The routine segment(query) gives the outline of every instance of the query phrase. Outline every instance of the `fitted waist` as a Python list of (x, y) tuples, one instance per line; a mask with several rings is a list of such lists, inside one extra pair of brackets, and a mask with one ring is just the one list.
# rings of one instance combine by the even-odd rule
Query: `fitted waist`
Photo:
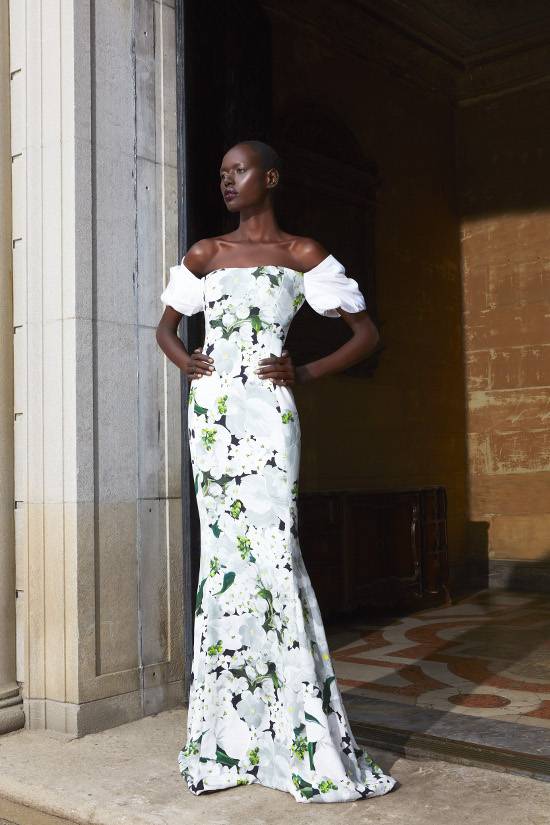
[(214, 370), (220, 374), (230, 374), (234, 375), (245, 374), (248, 378), (255, 375), (254, 370), (262, 366), (261, 361), (266, 358), (277, 356), (281, 356), (284, 342), (273, 335), (268, 347), (254, 342), (249, 344), (240, 338), (235, 341), (221, 337), (213, 340), (207, 336), (202, 350), (205, 354), (213, 358)]

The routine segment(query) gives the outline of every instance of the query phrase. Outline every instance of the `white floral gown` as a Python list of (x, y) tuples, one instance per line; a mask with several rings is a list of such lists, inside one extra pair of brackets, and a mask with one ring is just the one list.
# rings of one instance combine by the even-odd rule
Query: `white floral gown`
[(214, 359), (214, 372), (190, 383), (188, 426), (192, 466), (201, 526), (201, 560), (195, 607), (194, 647), (186, 742), (178, 756), (179, 768), (193, 794), (254, 783), (289, 792), (299, 802), (342, 802), (386, 794), (396, 783), (358, 746), (352, 732), (334, 673), (318, 603), (299, 547), (297, 501), (300, 455), (300, 425), (292, 391), (254, 373), (262, 358), (281, 354), (289, 325), (305, 299), (320, 314), (337, 318), (336, 306), (352, 312), (365, 309), (364, 296), (336, 258), (331, 255), (314, 268), (303, 273), (283, 266), (225, 267), (198, 278), (183, 263), (173, 267), (161, 300), (186, 316), (204, 310), (206, 335), (203, 351)]

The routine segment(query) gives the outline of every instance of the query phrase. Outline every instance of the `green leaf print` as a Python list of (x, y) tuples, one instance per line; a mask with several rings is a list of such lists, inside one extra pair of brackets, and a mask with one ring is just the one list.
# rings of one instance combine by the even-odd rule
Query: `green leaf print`
[(313, 716), (307, 712), (305, 712), (305, 718), (307, 721), (314, 722), (322, 726), (322, 723), (317, 719)]
[(195, 493), (196, 495), (198, 493), (199, 483), (199, 477), (200, 473), (197, 473), (195, 477), (194, 483), (194, 487)]
[(189, 740), (186, 746), (182, 751), (184, 756), (189, 756), (198, 754), (200, 750), (200, 746), (202, 739), (204, 735), (207, 731), (203, 731), (198, 738)]
[(205, 577), (201, 582), (198, 589), (196, 599), (196, 604), (195, 615), (197, 616), (203, 612), (202, 607), (202, 603), (204, 587), (208, 577)]
[(209, 575), (214, 576), (220, 569), (220, 559), (216, 556), (214, 556), (210, 561), (210, 571)]
[(216, 430), (212, 428), (201, 428), (201, 439), (204, 446), (206, 450), (211, 450), (215, 443), (216, 437)]
[(222, 531), (217, 522), (216, 520), (216, 522), (210, 525), (213, 532), (216, 538), (217, 538), (221, 535)]
[(321, 793), (325, 793), (332, 789), (338, 790), (338, 786), (329, 778), (325, 779), (327, 780), (322, 780), (319, 784), (319, 789)]
[(249, 538), (245, 536), (238, 535), (237, 538), (238, 549), (240, 554), (243, 559), (245, 559), (249, 556), (251, 549), (251, 542)]
[[(209, 471), (203, 471), (202, 476), (202, 481), (201, 488), (203, 495), (208, 495), (209, 487), (211, 482), (221, 486), (225, 493), (225, 486), (230, 482), (235, 481), (233, 477), (226, 474), (222, 475), (219, 479), (213, 477)], [(197, 476), (198, 479), (198, 473)]]
[(182, 752), (184, 756), (188, 757), (192, 755), (195, 755), (199, 753), (199, 749), (198, 740), (194, 740), (189, 743), (183, 750)]
[(238, 518), (243, 506), (241, 501), (238, 499), (231, 504), (230, 509), (230, 514), (234, 519)]
[(261, 587), (257, 592), (258, 595), (266, 600), (272, 607), (272, 596), (271, 591), (264, 587)]
[(223, 593), (233, 584), (235, 577), (235, 572), (227, 572), (224, 576), (222, 587), (218, 592), (212, 595), (219, 595)]
[(227, 411), (227, 407), (226, 403), (228, 396), (227, 394), (226, 394), (217, 399), (217, 403), (218, 411), (221, 414), (225, 414)]
[(287, 411), (281, 413), (283, 423), (287, 423), (294, 420), (294, 417), (292, 411), (288, 410)]
[(253, 555), (251, 551), (251, 543), (247, 536), (237, 536), (238, 548), (240, 554), (243, 560), (247, 560), (252, 563), (256, 561), (256, 559)]
[(302, 760), (305, 754), (308, 749), (308, 744), (306, 736), (297, 736), (293, 741), (291, 746), (291, 750), (298, 758)]
[(251, 765), (258, 765), (260, 761), (259, 754), (259, 747), (254, 747), (256, 748), (250, 749), (247, 753), (248, 757)]
[(302, 293), (298, 293), (294, 299), (293, 302), (293, 307), (296, 309), (300, 306), (302, 302), (305, 298), (305, 295)]
[(230, 757), (220, 746), (217, 746), (216, 753), (216, 762), (225, 766), (230, 767), (237, 766), (239, 763), (239, 759)]
[(310, 767), (311, 770), (315, 770), (314, 759), (313, 759), (316, 747), (316, 742), (314, 742), (308, 741), (308, 743), (307, 748), (309, 757)]
[(233, 332), (245, 323), (252, 322), (252, 317), (238, 319), (226, 327), (222, 319), (214, 319), (210, 321), (210, 326), (213, 328), (220, 327), (222, 331), (222, 338), (229, 339)]
[(259, 315), (252, 315), (254, 316), (250, 316), (250, 320), (253, 328), (256, 332), (262, 331), (263, 325)]
[(197, 403), (195, 403), (194, 408), (194, 410), (195, 414), (200, 415), (206, 415), (208, 412), (207, 408), (205, 408), (201, 406)]
[(281, 281), (281, 271), (279, 270), (277, 274), (271, 272), (266, 269), (266, 267), (258, 267), (253, 273), (254, 277), (264, 276), (268, 278), (272, 287), (280, 285)]
[(228, 475), (229, 474), (224, 474), (218, 479), (216, 479), (217, 483), (224, 487), (226, 485), (230, 482), (234, 482), (234, 476)]
[(367, 753), (366, 755), (362, 750), (362, 754), (364, 758), (366, 763), (376, 777), (382, 776), (382, 769)]
[(229, 672), (236, 678), (243, 678), (247, 681), (250, 692), (253, 693), (257, 687), (261, 685), (264, 680), (271, 679), (276, 689), (282, 687), (281, 682), (276, 671), (276, 665), (272, 662), (268, 662), (268, 671), (264, 674), (258, 674), (253, 678), (250, 677), (244, 667), (240, 668), (228, 668)]
[(273, 630), (276, 634), (280, 643), (283, 643), (283, 635), (281, 630), (275, 626), (274, 620), (274, 616), (278, 615), (274, 609), (273, 604), (273, 597), (271, 591), (265, 587), (261, 587), (256, 594), (267, 601), (267, 608), (262, 626), (262, 629), (267, 633), (269, 630)]
[(221, 639), (217, 641), (217, 643), (208, 647), (207, 652), (209, 656), (213, 656), (223, 652), (223, 643)]
[(294, 740), (291, 746), (291, 750), (299, 759), (303, 759), (307, 751), (309, 758), (310, 769), (315, 771), (315, 767), (313, 758), (316, 747), (316, 742), (312, 742), (308, 741), (307, 736), (301, 732), (305, 731), (305, 726), (302, 722), (298, 727), (294, 728)]
[(335, 678), (335, 676), (330, 676), (324, 681), (323, 692), (323, 697), (322, 708), (324, 713), (328, 715), (329, 713), (335, 711), (330, 704), (330, 699), (331, 691), (330, 687), (331, 683)]
[(296, 788), (300, 791), (301, 795), (308, 799), (315, 795), (319, 794), (319, 790), (313, 787), (312, 784), (303, 779), (302, 777), (297, 774), (292, 774), (292, 780)]

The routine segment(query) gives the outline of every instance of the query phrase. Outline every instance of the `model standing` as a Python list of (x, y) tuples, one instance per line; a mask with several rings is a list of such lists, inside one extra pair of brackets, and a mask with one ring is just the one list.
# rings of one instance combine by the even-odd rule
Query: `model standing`
[[(299, 547), (297, 502), (300, 456), (300, 422), (290, 386), (341, 370), (363, 359), (377, 345), (378, 333), (366, 311), (364, 298), (355, 280), (346, 276), (344, 267), (316, 241), (284, 232), (277, 224), (271, 197), (280, 175), (278, 157), (271, 147), (254, 140), (233, 146), (223, 157), (219, 181), (228, 211), (240, 213), (239, 228), (227, 235), (200, 240), (189, 249), (181, 264), (170, 269), (170, 281), (160, 297), (166, 307), (156, 333), (161, 350), (190, 378), (188, 428), (193, 474), (201, 525), (201, 560), (195, 608), (194, 649), (186, 742), (178, 757), (180, 770), (193, 794), (253, 783), (289, 792), (300, 802), (339, 802), (386, 794), (397, 784), (355, 742), (336, 680), (319, 608)], [(321, 315), (344, 318), (354, 332), (350, 340), (330, 355), (296, 369), (283, 347), (289, 325), (305, 299)], [(189, 354), (176, 333), (181, 316), (204, 311), (206, 334), (203, 348)]]

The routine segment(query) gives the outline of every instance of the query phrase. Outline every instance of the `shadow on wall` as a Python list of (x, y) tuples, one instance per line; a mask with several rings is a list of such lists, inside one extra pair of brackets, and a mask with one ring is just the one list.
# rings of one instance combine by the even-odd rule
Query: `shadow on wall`
[(490, 523), (486, 521), (469, 521), (466, 527), (466, 543), (469, 553), (469, 560), (465, 562), (469, 568), (461, 578), (469, 589), (501, 588), (516, 591), (539, 593), (550, 593), (550, 551), (544, 556), (535, 560), (523, 559), (491, 558), (489, 548), (489, 537)]

